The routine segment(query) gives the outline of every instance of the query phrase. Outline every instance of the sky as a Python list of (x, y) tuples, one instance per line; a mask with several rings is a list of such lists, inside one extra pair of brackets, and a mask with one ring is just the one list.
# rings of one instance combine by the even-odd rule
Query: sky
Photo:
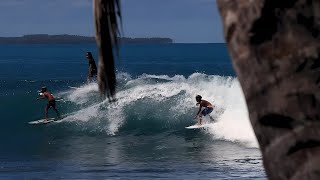
[[(171, 38), (178, 43), (211, 43), (224, 42), (221, 20), (216, 4), (216, 0), (121, 0), (123, 23), (123, 31), (122, 36), (129, 37), (167, 37)], [(27, 34), (66, 34), (90, 36), (94, 36), (94, 28), (92, 0), (0, 0), (0, 18), (1, 28), (0, 37), (8, 37), (21, 36)]]

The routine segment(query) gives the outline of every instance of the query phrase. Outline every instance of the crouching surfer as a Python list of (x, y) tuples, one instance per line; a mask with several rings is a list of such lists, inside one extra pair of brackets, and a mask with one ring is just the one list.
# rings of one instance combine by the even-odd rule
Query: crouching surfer
[(42, 96), (36, 99), (44, 99), (44, 98), (48, 99), (48, 103), (45, 108), (45, 118), (44, 122), (48, 121), (48, 110), (52, 107), (53, 109), (56, 113), (59, 119), (61, 118), (60, 115), (60, 114), (56, 108), (56, 102), (54, 96), (50, 93), (52, 92), (47, 91), (47, 88), (46, 87), (42, 87), (41, 89), (40, 96)]
[[(209, 117), (213, 122), (214, 120), (210, 115), (209, 114), (213, 111), (213, 107), (214, 107), (211, 103), (205, 100), (202, 100), (202, 97), (199, 95), (196, 96), (196, 100), (197, 104), (195, 105), (199, 105), (199, 109), (195, 117), (194, 116), (195, 120), (199, 115), (198, 121), (198, 125), (202, 125), (202, 116), (204, 116), (208, 115), (210, 116)], [(204, 108), (202, 111), (203, 106)]]

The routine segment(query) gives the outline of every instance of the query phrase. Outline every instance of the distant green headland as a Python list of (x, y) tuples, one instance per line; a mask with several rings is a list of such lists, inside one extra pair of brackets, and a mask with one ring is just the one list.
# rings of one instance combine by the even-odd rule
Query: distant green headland
[[(68, 34), (60, 35), (59, 35), (37, 34), (34, 34), (30, 35), (26, 35), (19, 37), (0, 37), (0, 44), (66, 44), (73, 43), (71, 44), (78, 43), (95, 43), (95, 38), (93, 37), (82, 36), (76, 35), (66, 35)], [(146, 43), (173, 43), (173, 40), (169, 38), (160, 38), (156, 37), (150, 38), (136, 38), (122, 37), (117, 39), (120, 41), (118, 42), (126, 44), (128, 43), (130, 44), (141, 43), (139, 44)]]

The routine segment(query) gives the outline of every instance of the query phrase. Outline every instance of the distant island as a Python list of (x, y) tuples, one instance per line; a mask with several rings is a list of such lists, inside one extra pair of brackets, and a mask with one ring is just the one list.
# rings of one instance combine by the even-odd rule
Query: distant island
[[(70, 44), (91, 43), (95, 43), (95, 38), (93, 37), (82, 36), (76, 35), (66, 35), (68, 34), (60, 35), (59, 35), (37, 34), (34, 34), (30, 35), (26, 35), (19, 37), (0, 37), (0, 44)], [(122, 37), (118, 39), (120, 43), (125, 44), (137, 44), (135, 43), (141, 44), (150, 43), (148, 44), (159, 43), (173, 43), (173, 40), (169, 38), (160, 38), (156, 37), (150, 38), (136, 38)]]

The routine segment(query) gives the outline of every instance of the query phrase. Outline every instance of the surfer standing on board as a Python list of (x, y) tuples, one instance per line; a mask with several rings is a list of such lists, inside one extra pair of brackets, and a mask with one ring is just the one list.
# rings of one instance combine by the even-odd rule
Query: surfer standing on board
[[(209, 115), (210, 119), (213, 120), (214, 120), (209, 114), (213, 111), (213, 107), (214, 107), (211, 103), (205, 100), (202, 100), (202, 97), (199, 95), (197, 95), (196, 98), (197, 104), (195, 105), (200, 105), (199, 109), (195, 117), (195, 119), (199, 116), (198, 120), (198, 124), (201, 125), (202, 125), (202, 115), (204, 116)], [(202, 107), (204, 107), (203, 111), (202, 108)]]
[(97, 67), (94, 59), (91, 53), (92, 52), (87, 52), (86, 55), (86, 57), (89, 63), (89, 68), (88, 72), (87, 81), (90, 82), (91, 78), (96, 77), (97, 75)]
[(51, 106), (55, 112), (56, 112), (59, 119), (60, 119), (60, 115), (57, 109), (56, 110), (56, 105), (54, 96), (50, 93), (52, 92), (47, 91), (47, 88), (46, 87), (42, 87), (41, 89), (40, 96), (42, 96), (36, 99), (42, 99), (47, 98), (48, 100), (48, 104), (46, 105), (45, 112), (45, 118), (44, 122), (48, 121), (48, 110), (49, 110)]

